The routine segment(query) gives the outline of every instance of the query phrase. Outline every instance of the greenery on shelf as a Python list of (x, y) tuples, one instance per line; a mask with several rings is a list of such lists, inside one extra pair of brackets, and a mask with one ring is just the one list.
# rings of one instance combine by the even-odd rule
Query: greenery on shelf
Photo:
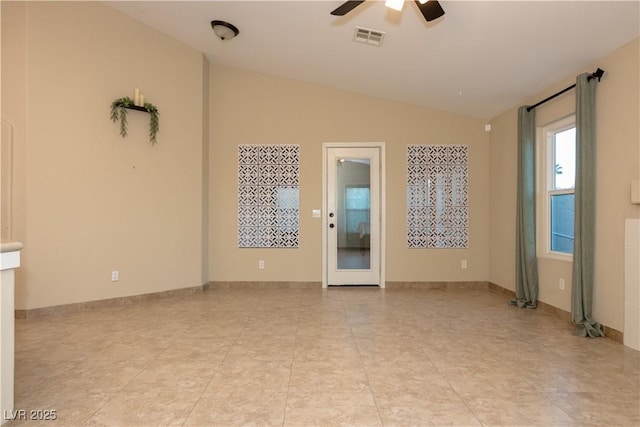
[[(127, 109), (135, 106), (134, 101), (128, 97), (124, 97), (115, 100), (111, 105), (111, 120), (115, 123), (119, 121), (120, 123), (120, 135), (124, 138), (127, 134)], [(159, 130), (159, 114), (157, 109), (154, 105), (145, 102), (143, 107), (150, 115), (150, 119), (149, 136), (151, 144), (153, 145), (157, 143), (157, 134)]]

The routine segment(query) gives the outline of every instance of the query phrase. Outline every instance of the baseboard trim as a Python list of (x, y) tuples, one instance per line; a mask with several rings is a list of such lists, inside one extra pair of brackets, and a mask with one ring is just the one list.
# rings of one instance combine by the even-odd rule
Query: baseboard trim
[(292, 289), (313, 290), (322, 288), (322, 282), (306, 282), (284, 281), (210, 281), (205, 285), (207, 290), (224, 289)]
[(388, 281), (384, 284), (386, 289), (430, 289), (453, 290), (483, 289), (487, 289), (489, 283), (485, 281), (432, 281), (428, 282), (418, 281), (413, 282), (401, 281)]
[(488, 288), (493, 291), (501, 294), (506, 296), (510, 298), (515, 298), (516, 295), (515, 292), (509, 289), (503, 287), (492, 282), (488, 282)]
[(15, 309), (15, 319), (30, 319), (47, 316), (51, 316), (84, 311), (101, 308), (123, 306), (162, 298), (203, 293), (208, 284), (191, 287), (145, 294), (112, 298), (108, 299), (68, 304), (30, 309)]
[[(553, 315), (559, 319), (572, 324), (572, 318), (571, 313), (567, 311), (538, 300), (537, 303), (537, 308), (542, 311)], [(605, 337), (624, 345), (624, 333), (605, 325), (602, 325)], [(496, 292), (511, 298), (515, 298), (516, 294), (513, 290), (507, 289), (499, 285), (489, 281), (488, 288), (492, 291)]]

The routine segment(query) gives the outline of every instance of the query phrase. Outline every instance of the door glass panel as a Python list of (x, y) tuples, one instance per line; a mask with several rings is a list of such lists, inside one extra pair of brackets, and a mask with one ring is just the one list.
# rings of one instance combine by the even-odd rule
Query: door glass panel
[(342, 158), (337, 160), (336, 195), (337, 193), (335, 220), (337, 235), (337, 268), (343, 270), (367, 270), (371, 269), (370, 250), (370, 159)]

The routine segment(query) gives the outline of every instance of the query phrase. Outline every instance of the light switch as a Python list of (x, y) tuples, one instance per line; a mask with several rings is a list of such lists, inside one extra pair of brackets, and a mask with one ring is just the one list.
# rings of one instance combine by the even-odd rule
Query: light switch
[(315, 218), (320, 218), (321, 216), (321, 210), (317, 209), (313, 209), (315, 210), (312, 210), (312, 217)]

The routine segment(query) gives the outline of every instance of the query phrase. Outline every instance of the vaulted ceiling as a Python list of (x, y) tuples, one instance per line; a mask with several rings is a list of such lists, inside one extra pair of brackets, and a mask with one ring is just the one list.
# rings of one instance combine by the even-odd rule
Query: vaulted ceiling
[[(279, 76), (487, 119), (493, 117), (572, 75), (640, 34), (640, 10), (638, 1), (439, 1), (447, 14), (427, 24), (413, 1), (406, 1), (401, 13), (387, 8), (382, 1), (368, 0), (343, 17), (329, 15), (343, 1), (147, 1), (105, 2), (134, 18), (203, 52), (212, 63)], [(353, 42), (355, 26), (386, 32), (382, 47)], [(238, 27), (241, 33), (235, 39), (222, 41), (211, 31), (210, 20), (224, 20)]]

